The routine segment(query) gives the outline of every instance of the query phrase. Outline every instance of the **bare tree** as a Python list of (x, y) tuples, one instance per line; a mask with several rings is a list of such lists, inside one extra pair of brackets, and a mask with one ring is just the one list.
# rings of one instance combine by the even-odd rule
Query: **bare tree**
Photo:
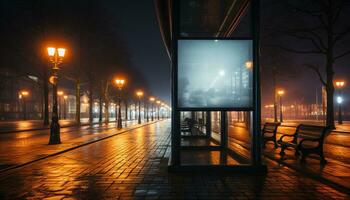
[[(293, 15), (289, 15), (287, 20), (283, 21), (284, 25), (278, 24), (279, 28), (273, 28), (273, 32), (296, 40), (300, 42), (295, 45), (286, 44), (278, 45), (270, 45), (292, 53), (308, 55), (312, 54), (322, 56), (325, 61), (324, 69), (316, 65), (308, 64), (306, 65), (317, 73), (322, 84), (326, 88), (327, 94), (327, 113), (326, 122), (327, 126), (334, 128), (334, 104), (333, 100), (334, 90), (333, 80), (334, 76), (334, 65), (336, 61), (350, 54), (350, 49), (345, 49), (341, 42), (349, 36), (350, 30), (350, 26), (345, 26), (345, 10), (348, 9), (348, 3), (344, 0), (295, 0), (293, 1), (288, 1), (284, 5)], [(323, 76), (321, 70), (324, 70), (325, 78)], [(291, 19), (295, 20), (293, 22), (289, 21)], [(307, 46), (310, 48), (305, 48)]]

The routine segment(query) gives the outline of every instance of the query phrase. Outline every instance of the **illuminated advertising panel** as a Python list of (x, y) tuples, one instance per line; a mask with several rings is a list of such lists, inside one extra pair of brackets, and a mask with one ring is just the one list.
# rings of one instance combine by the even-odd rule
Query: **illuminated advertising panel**
[(252, 41), (250, 40), (196, 40), (185, 39), (178, 41), (178, 106), (183, 109), (190, 108), (198, 109), (202, 108), (207, 109), (211, 108), (216, 109), (247, 109), (252, 108), (253, 95), (252, 94), (252, 69), (253, 65), (252, 60)]

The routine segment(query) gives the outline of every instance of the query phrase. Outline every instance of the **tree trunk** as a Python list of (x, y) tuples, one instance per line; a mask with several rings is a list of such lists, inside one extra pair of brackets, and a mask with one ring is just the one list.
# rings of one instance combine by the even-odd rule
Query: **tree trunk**
[(81, 121), (80, 123), (80, 91), (81, 93), (80, 88), (80, 82), (79, 78), (76, 82), (76, 109), (75, 118), (77, 125), (80, 125)]
[(44, 70), (43, 90), (44, 100), (44, 116), (43, 121), (44, 125), (49, 125), (49, 89), (48, 74), (48, 70), (46, 67)]
[(89, 123), (92, 124), (93, 122), (93, 88), (92, 81), (90, 78), (89, 83)]
[[(102, 117), (103, 112), (102, 109), (103, 109), (102, 105), (103, 107), (102, 96), (102, 91), (101, 91), (100, 90), (99, 99), (99, 123), (103, 123), (102, 122), (103, 115)], [(102, 90), (102, 87), (101, 89)]]
[(108, 124), (109, 122), (109, 105), (108, 107), (109, 102), (107, 101), (105, 101), (105, 106), (104, 104), (105, 110), (105, 123)]
[(125, 121), (129, 120), (128, 119), (128, 101), (126, 98), (124, 102), (125, 102)]
[(328, 58), (327, 59), (327, 83), (326, 87), (327, 95), (327, 108), (326, 115), (327, 113), (326, 120), (326, 125), (331, 127), (333, 129), (335, 128), (334, 119), (334, 104), (333, 100), (334, 92), (333, 79), (334, 73), (331, 59), (332, 57)]

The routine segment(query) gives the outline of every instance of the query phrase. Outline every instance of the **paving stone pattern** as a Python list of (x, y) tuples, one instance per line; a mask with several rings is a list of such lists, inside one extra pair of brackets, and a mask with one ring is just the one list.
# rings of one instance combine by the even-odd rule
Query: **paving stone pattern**
[(268, 175), (231, 175), (209, 174), (205, 172), (186, 174), (171, 174), (167, 172), (167, 165), (169, 153), (170, 135), (170, 124), (168, 120), (133, 130), (99, 142), (47, 159), (43, 160), (21, 168), (0, 174), (0, 199), (349, 199), (349, 196), (314, 180), (304, 177), (288, 168), (279, 166), (272, 162), (268, 162), (269, 170)]

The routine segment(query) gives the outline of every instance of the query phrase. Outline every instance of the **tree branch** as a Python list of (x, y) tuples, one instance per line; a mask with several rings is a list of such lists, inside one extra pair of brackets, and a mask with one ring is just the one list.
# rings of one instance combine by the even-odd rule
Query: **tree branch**
[(283, 50), (288, 51), (293, 53), (302, 54), (324, 54), (323, 52), (319, 51), (311, 50), (305, 51), (293, 49), (285, 47), (278, 45), (265, 45), (269, 47), (279, 48)]
[(334, 43), (340, 40), (345, 36), (350, 33), (350, 26), (346, 28), (345, 31), (342, 32), (337, 34), (336, 35), (333, 41), (334, 41)]
[(306, 64), (306, 66), (314, 71), (318, 76), (321, 83), (325, 86), (326, 86), (326, 83), (321, 74), (318, 67), (315, 66), (311, 64)]
[(350, 49), (342, 53), (337, 56), (334, 57), (334, 60), (340, 59), (341, 58), (349, 54), (350, 54)]
[(314, 38), (307, 36), (303, 35), (299, 35), (292, 31), (277, 31), (280, 32), (288, 36), (297, 38), (298, 39), (307, 40), (311, 41), (316, 48), (323, 53), (325, 53), (326, 49), (325, 47), (322, 43), (321, 41), (321, 44), (318, 44)]

